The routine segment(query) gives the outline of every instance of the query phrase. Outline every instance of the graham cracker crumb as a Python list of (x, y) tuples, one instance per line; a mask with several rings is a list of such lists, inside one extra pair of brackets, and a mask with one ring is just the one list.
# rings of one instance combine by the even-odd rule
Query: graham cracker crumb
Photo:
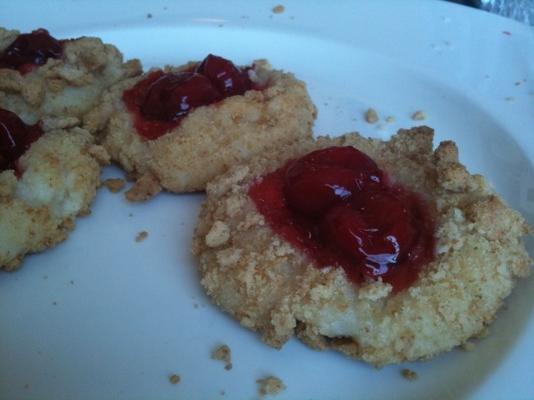
[(148, 232), (143, 230), (144, 231), (139, 232), (136, 237), (135, 240), (137, 242), (141, 242), (145, 240), (148, 236)]
[(378, 114), (376, 110), (372, 108), (370, 108), (365, 112), (364, 116), (365, 120), (369, 123), (372, 124), (377, 122), (379, 118)]
[(210, 247), (216, 247), (220, 246), (224, 244), (229, 240), (230, 236), (230, 230), (228, 226), (224, 222), (220, 221), (215, 221), (205, 238), (206, 245)]
[(461, 345), (460, 344), (460, 349), (463, 351), (469, 352), (474, 350), (475, 346), (475, 344), (471, 342), (466, 342)]
[(232, 369), (231, 356), (231, 349), (226, 345), (220, 345), (212, 351), (211, 356), (212, 359), (217, 360), (223, 361), (225, 364), (225, 369), (228, 370)]
[(418, 377), (417, 373), (416, 372), (409, 369), (402, 369), (401, 372), (402, 376), (406, 379), (410, 381), (413, 381), (417, 379)]
[(268, 395), (276, 395), (286, 389), (286, 387), (282, 381), (282, 380), (276, 377), (271, 375), (256, 381), (258, 384), (258, 391), (261, 396)]
[(427, 117), (425, 112), (421, 110), (417, 110), (419, 111), (414, 112), (411, 117), (413, 121), (414, 120), (425, 120)]
[(181, 378), (178, 374), (173, 374), (169, 376), (169, 382), (174, 385), (178, 384), (180, 382)]
[(284, 12), (285, 11), (285, 7), (282, 5), (278, 5), (274, 7), (273, 6), (272, 12), (276, 14), (280, 14)]
[(116, 193), (123, 189), (125, 185), (125, 181), (121, 178), (109, 178), (104, 181), (104, 184), (108, 190), (112, 192), (112, 193)]

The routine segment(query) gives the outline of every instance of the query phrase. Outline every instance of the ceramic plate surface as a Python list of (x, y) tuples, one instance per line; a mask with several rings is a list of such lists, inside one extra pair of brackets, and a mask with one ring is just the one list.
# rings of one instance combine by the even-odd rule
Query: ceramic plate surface
[[(281, 378), (288, 388), (276, 399), (404, 399), (413, 398), (534, 399), (534, 309), (534, 278), (521, 281), (492, 326), (489, 337), (477, 342), (474, 352), (453, 351), (428, 361), (376, 369), (333, 352), (317, 352), (292, 339), (280, 352), (266, 346), (253, 334), (214, 307), (202, 292), (190, 244), (203, 194), (183, 195), (163, 194), (145, 204), (130, 204), (120, 195), (100, 189), (89, 217), (81, 218), (68, 241), (48, 251), (27, 257), (21, 271), (0, 274), (0, 399), (258, 399), (256, 380), (271, 373)], [(273, 13), (274, 2), (229, 1), (177, 2), (155, 0), (150, 2), (68, 1), (13, 1), (0, 4), (0, 25), (25, 31), (44, 26), (56, 37), (97, 36), (121, 49), (127, 58), (139, 57), (146, 68), (200, 59), (212, 51), (243, 65), (256, 58), (267, 58), (274, 67), (291, 71), (306, 82), (319, 112), (314, 133), (335, 135), (356, 130), (368, 136), (387, 138), (398, 129), (419, 124), (410, 117), (418, 109), (428, 115), (424, 123), (436, 129), (436, 142), (450, 138), (458, 143), (461, 159), (472, 172), (484, 174), (504, 199), (534, 224), (534, 28), (480, 11), (440, 1), (305, 2), (285, 1), (283, 13)], [(210, 359), (210, 350), (224, 342), (232, 348), (233, 369), (227, 372), (221, 363)], [(367, 124), (362, 115), (369, 106), (375, 108), (382, 119), (376, 124)], [(400, 375), (402, 367), (415, 370), (420, 378), (410, 383)], [(122, 176), (119, 168), (106, 168), (103, 177)], [(134, 237), (142, 229), (149, 233), (148, 239), (136, 244)], [(181, 383), (172, 386), (167, 377), (174, 373), (181, 375)], [(395, 122), (385, 123), (386, 116), (395, 116)]]

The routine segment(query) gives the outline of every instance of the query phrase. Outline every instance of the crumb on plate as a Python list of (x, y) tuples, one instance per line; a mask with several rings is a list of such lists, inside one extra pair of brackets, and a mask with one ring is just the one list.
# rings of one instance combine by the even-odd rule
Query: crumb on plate
[(286, 389), (286, 387), (282, 381), (282, 380), (277, 377), (271, 375), (256, 381), (258, 384), (258, 390), (261, 396), (268, 395), (276, 395)]
[(144, 231), (140, 231), (136, 236), (135, 241), (137, 242), (141, 242), (145, 240), (148, 236), (148, 232), (143, 230)]
[(402, 369), (401, 371), (401, 375), (406, 379), (410, 381), (413, 381), (417, 379), (418, 378), (418, 374), (414, 371), (409, 369)]
[(124, 187), (125, 183), (124, 179), (120, 178), (109, 178), (104, 181), (104, 185), (105, 185), (107, 189), (113, 193), (116, 193), (120, 191)]
[(226, 345), (224, 344), (217, 347), (212, 351), (211, 356), (212, 359), (217, 360), (223, 361), (225, 364), (225, 369), (228, 370), (232, 369), (231, 356), (231, 349)]
[(272, 8), (272, 12), (276, 14), (280, 14), (284, 12), (285, 11), (285, 7), (282, 5), (278, 5)]
[(372, 108), (369, 108), (364, 114), (365, 121), (371, 124), (375, 123), (377, 122), (379, 118), (378, 114), (376, 110)]
[(169, 376), (169, 382), (174, 385), (178, 384), (179, 383), (181, 379), (180, 375), (177, 374), (173, 374)]
[(418, 110), (414, 112), (411, 117), (413, 121), (414, 120), (418, 121), (420, 120), (424, 120), (428, 117), (427, 116), (425, 112), (421, 110)]

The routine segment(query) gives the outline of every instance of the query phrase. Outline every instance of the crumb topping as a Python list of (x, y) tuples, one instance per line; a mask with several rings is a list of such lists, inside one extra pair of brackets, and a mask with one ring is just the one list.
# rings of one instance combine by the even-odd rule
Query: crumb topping
[(258, 385), (258, 391), (261, 396), (270, 395), (272, 396), (277, 395), (286, 389), (286, 387), (282, 380), (279, 378), (271, 375), (264, 378), (259, 379), (256, 381)]

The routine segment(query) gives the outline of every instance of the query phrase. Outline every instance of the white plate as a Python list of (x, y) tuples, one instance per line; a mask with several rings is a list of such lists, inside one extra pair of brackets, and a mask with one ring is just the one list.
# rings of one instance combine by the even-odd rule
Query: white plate
[[(453, 351), (429, 361), (376, 369), (333, 352), (315, 352), (293, 339), (280, 352), (263, 345), (258, 338), (211, 305), (200, 288), (194, 260), (190, 253), (191, 236), (202, 195), (161, 195), (146, 204), (128, 204), (122, 197), (101, 189), (89, 217), (80, 219), (68, 241), (47, 252), (27, 257), (20, 272), (0, 275), (0, 399), (177, 399), (258, 399), (255, 380), (269, 373), (281, 377), (288, 387), (279, 399), (418, 398), (534, 398), (534, 348), (533, 279), (522, 280), (491, 328), (491, 335), (478, 343), (474, 352)], [(398, 128), (415, 125), (409, 115), (423, 109), (429, 117), (425, 122), (436, 129), (436, 140), (453, 139), (459, 144), (462, 159), (472, 171), (485, 174), (507, 201), (534, 223), (534, 28), (482, 12), (439, 1), (313, 2), (284, 1), (285, 12), (276, 15), (270, 11), (276, 2), (157, 2), (3, 2), (0, 25), (27, 31), (37, 27), (48, 27), (57, 38), (92, 34), (118, 46), (129, 57), (140, 57), (146, 67), (168, 63), (177, 64), (215, 52), (243, 64), (260, 57), (268, 58), (274, 66), (289, 70), (307, 82), (312, 97), (319, 110), (315, 132), (337, 134), (354, 129), (371, 136), (386, 138)], [(209, 359), (210, 350), (219, 343), (227, 343), (232, 349), (234, 369), (225, 372), (223, 364)], [(381, 117), (394, 116), (397, 122), (368, 125), (361, 115), (369, 107), (376, 108)], [(400, 376), (401, 367), (417, 371), (419, 379), (411, 383)], [(134, 243), (135, 234), (144, 229), (150, 234), (143, 243)], [(176, 372), (183, 380), (172, 386), (167, 377)], [(109, 168), (104, 176), (120, 176), (119, 169)]]

